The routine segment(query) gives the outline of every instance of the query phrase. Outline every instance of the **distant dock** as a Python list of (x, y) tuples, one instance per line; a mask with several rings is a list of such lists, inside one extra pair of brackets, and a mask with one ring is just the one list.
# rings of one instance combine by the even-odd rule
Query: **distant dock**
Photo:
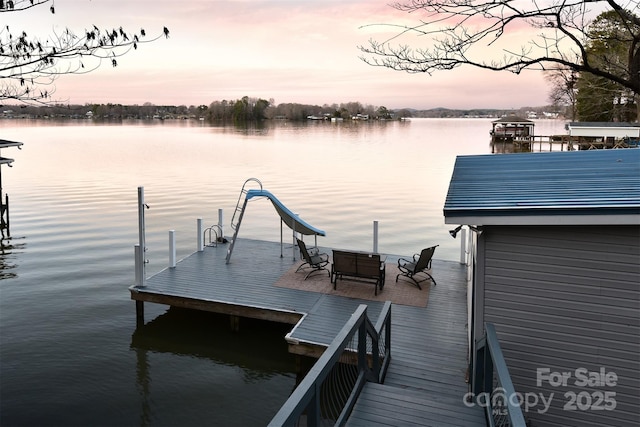
[[(0, 156), (0, 231), (4, 239), (6, 232), (6, 237), (10, 237), (9, 199), (8, 194), (4, 193), (4, 190), (2, 186), (2, 165), (7, 165), (11, 167), (14, 160), (13, 159)], [(24, 143), (5, 140), (0, 140), (0, 150), (4, 148), (16, 147), (20, 150), (23, 144)]]
[(572, 137), (568, 135), (538, 135), (507, 139), (491, 140), (491, 153), (507, 153), (530, 152), (565, 151), (573, 151), (579, 149), (580, 145), (580, 140), (576, 137)]
[(515, 116), (508, 116), (492, 122), (492, 128), (490, 132), (492, 153), (527, 152), (562, 151), (627, 148), (636, 148), (640, 146), (640, 127), (637, 123), (595, 122), (571, 122), (566, 125), (568, 133), (563, 135), (535, 135), (533, 121)]

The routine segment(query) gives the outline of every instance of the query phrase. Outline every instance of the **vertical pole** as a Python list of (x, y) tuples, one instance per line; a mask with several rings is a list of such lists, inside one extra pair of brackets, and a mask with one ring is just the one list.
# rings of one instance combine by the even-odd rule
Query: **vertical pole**
[[(367, 322), (363, 321), (358, 328), (358, 351), (357, 355), (358, 367), (358, 372), (363, 372), (368, 368), (367, 357), (367, 342), (366, 323)], [(363, 316), (366, 320), (366, 311), (365, 309)], [(377, 348), (373, 347), (372, 352), (377, 351)], [(375, 358), (375, 356), (371, 355)]]
[(466, 228), (465, 230), (464, 228), (460, 230), (460, 240), (461, 244), (460, 253), (460, 264), (466, 264), (466, 253), (467, 245), (466, 232)]
[(218, 226), (220, 233), (220, 240), (222, 243), (224, 237), (223, 220), (223, 209), (218, 209)]
[(143, 270), (142, 265), (144, 262), (140, 245), (134, 245), (134, 254), (135, 276), (135, 285), (138, 287), (144, 286), (143, 274)]
[(280, 257), (283, 258), (283, 221), (281, 218), (280, 225), (280, 229), (281, 239), (280, 244), (281, 252)]
[[(135, 284), (138, 288), (144, 286), (144, 259), (143, 252), (140, 245), (135, 245), (134, 248), (135, 270)], [(143, 301), (136, 300), (136, 324), (138, 327), (144, 325), (144, 305)]]
[(230, 328), (232, 332), (239, 332), (240, 328), (240, 317), (238, 316), (233, 315), (229, 315), (230, 324)]
[(5, 202), (6, 216), (6, 220), (7, 236), (10, 237), (10, 222), (9, 203), (9, 198), (8, 194), (5, 194)]
[(146, 253), (145, 228), (145, 216), (144, 212), (146, 205), (144, 199), (144, 187), (138, 187), (138, 213), (139, 235), (139, 254), (140, 260), (138, 267), (138, 273), (140, 277), (140, 281), (139, 286), (145, 286), (146, 274), (145, 270), (146, 268), (145, 251)]
[(144, 302), (142, 301), (136, 300), (136, 325), (139, 327), (144, 325)]
[[(296, 223), (294, 219), (292, 230), (293, 230), (292, 237), (292, 260), (295, 261), (296, 259), (296, 232), (295, 227)], [(281, 228), (282, 226), (282, 219), (281, 221)], [(302, 240), (302, 235), (301, 238)]]
[(203, 229), (203, 219), (201, 218), (197, 218), (197, 251), (201, 253), (204, 249), (203, 240), (204, 240)]
[(175, 230), (169, 230), (169, 267), (171, 268), (175, 268), (176, 266), (176, 243)]
[(373, 253), (378, 253), (378, 221), (376, 220), (377, 221), (373, 221)]

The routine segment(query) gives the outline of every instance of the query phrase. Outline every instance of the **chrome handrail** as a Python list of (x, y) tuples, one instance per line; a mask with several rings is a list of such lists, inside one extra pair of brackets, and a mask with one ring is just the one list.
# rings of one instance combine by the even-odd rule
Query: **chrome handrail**
[[(222, 235), (222, 228), (219, 224), (215, 224), (204, 230), (203, 235), (203, 241), (207, 241), (207, 234), (208, 236), (208, 242), (207, 246), (216, 247), (218, 242), (221, 241)], [(212, 235), (215, 234), (215, 239), (212, 240)], [(220, 234), (217, 234), (219, 230)]]

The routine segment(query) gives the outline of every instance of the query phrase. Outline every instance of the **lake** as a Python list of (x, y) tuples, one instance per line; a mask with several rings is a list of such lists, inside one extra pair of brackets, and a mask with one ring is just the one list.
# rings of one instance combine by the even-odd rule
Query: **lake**
[[(373, 244), (373, 221), (379, 221), (379, 252), (408, 256), (437, 243), (435, 258), (458, 260), (460, 243), (449, 236), (442, 211), (456, 155), (490, 153), (491, 119), (418, 119), (388, 122), (278, 122), (248, 129), (207, 125), (196, 121), (135, 121), (119, 123), (0, 119), (0, 139), (24, 142), (23, 149), (7, 148), (1, 154), (15, 160), (12, 168), (2, 167), (2, 188), (10, 197), (11, 238), (3, 240), (0, 255), (0, 425), (28, 425), (265, 425), (296, 386), (295, 362), (283, 338), (289, 327), (275, 324), (245, 327), (238, 333), (230, 333), (224, 318), (208, 313), (178, 311), (151, 304), (145, 306), (146, 327), (135, 329), (135, 304), (130, 300), (128, 288), (134, 282), (133, 247), (138, 241), (137, 216), (137, 187), (145, 188), (146, 214), (147, 274), (153, 274), (168, 265), (168, 229), (176, 232), (178, 260), (196, 250), (196, 218), (203, 218), (205, 225), (217, 224), (219, 208), (224, 210), (226, 235), (242, 184), (253, 176), (301, 218), (328, 234), (317, 241), (323, 247), (370, 250)], [(239, 236), (280, 242), (280, 219), (268, 200), (250, 201)], [(536, 135), (566, 134), (563, 121), (536, 120)]]

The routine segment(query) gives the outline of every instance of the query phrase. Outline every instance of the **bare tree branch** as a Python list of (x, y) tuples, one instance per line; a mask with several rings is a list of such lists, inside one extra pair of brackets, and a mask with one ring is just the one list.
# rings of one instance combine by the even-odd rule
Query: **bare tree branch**
[[(570, 69), (579, 73), (588, 73), (610, 80), (640, 95), (640, 20), (636, 14), (639, 8), (637, 1), (629, 1), (626, 9), (616, 0), (546, 0), (530, 1), (508, 0), (411, 0), (391, 5), (397, 10), (420, 16), (419, 22), (412, 26), (396, 24), (381, 24), (388, 28), (398, 28), (398, 33), (381, 42), (371, 39), (368, 46), (358, 46), (362, 53), (361, 59), (368, 64), (413, 73), (432, 73), (442, 70), (449, 70), (464, 65), (496, 71), (506, 71), (518, 74), (525, 70), (559, 70)], [(588, 30), (593, 12), (591, 8), (616, 11), (620, 17), (626, 40), (630, 41), (628, 60), (624, 70), (608, 68), (599, 61), (593, 62), (587, 53), (591, 42)], [(510, 44), (509, 36), (524, 27), (536, 29), (538, 33), (531, 41), (517, 48), (503, 46)], [(400, 41), (409, 36), (416, 36), (422, 47), (414, 48)], [(488, 48), (492, 54), (487, 55)]]
[[(55, 32), (45, 39), (28, 34), (24, 31), (15, 31), (7, 25), (0, 29), (0, 99), (11, 99), (26, 102), (47, 102), (55, 92), (54, 82), (58, 76), (66, 74), (84, 74), (96, 70), (105, 60), (114, 67), (118, 65), (118, 59), (130, 52), (137, 49), (139, 45), (155, 41), (163, 37), (169, 38), (169, 31), (165, 26), (163, 33), (147, 40), (144, 28), (136, 32), (125, 31), (122, 27), (107, 29), (94, 26), (78, 34), (68, 28), (59, 33)], [(8, 13), (23, 12), (34, 7), (50, 3), (50, 12), (55, 13), (54, 3), (50, 0), (0, 0), (0, 13)]]

